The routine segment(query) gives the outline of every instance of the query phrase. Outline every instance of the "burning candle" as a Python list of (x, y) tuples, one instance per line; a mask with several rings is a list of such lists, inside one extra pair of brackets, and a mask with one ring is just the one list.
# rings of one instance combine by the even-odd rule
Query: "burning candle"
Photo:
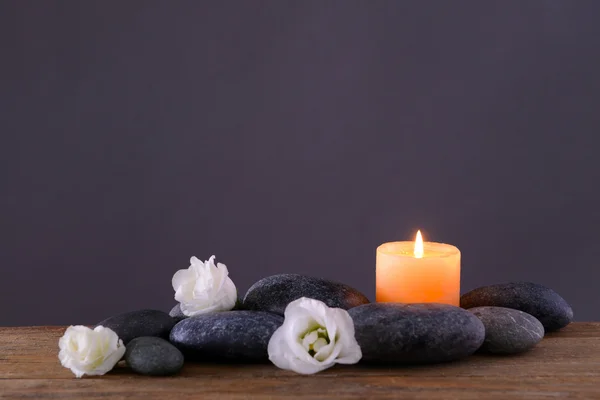
[(461, 254), (457, 247), (447, 244), (431, 242), (423, 242), (421, 233), (419, 230), (414, 242), (405, 241), (384, 243), (377, 248), (376, 261), (376, 302), (424, 303), (444, 303), (459, 306), (460, 290), (460, 262)]

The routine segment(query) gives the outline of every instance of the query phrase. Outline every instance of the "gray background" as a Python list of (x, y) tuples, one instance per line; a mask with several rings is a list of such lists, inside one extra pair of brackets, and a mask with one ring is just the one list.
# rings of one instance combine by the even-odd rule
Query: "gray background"
[(214, 253), (228, 268), (241, 293), (262, 276), (284, 272), (299, 272), (342, 281), (359, 288), (373, 300), (375, 247), (384, 241), (412, 239), (417, 228), (423, 229), (427, 239), (455, 244), (463, 253), (463, 291), (485, 284), (526, 279), (553, 287), (572, 304), (577, 320), (600, 320), (598, 284), (600, 277), (600, 131), (600, 40), (600, 1), (454, 1), (0, 1), (1, 245), (0, 325), (93, 323), (115, 313), (138, 308), (170, 309), (174, 302), (170, 280), (176, 269), (187, 268), (190, 255), (206, 259)]

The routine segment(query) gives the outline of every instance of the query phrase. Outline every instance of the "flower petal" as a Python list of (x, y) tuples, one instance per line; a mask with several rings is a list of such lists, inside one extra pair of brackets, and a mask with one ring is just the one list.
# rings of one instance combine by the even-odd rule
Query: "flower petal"
[(288, 314), (294, 318), (300, 315), (310, 315), (320, 326), (325, 326), (325, 323), (327, 311), (327, 306), (323, 302), (313, 299), (303, 297), (289, 303), (284, 312), (284, 317), (287, 318)]
[(291, 355), (288, 344), (285, 339), (285, 335), (284, 331), (281, 326), (274, 332), (269, 341), (268, 346), (268, 353), (270, 361), (278, 367), (282, 369), (291, 369), (291, 363), (290, 361)]
[(193, 280), (194, 274), (192, 270), (188, 268), (189, 269), (182, 269), (177, 271), (174, 275), (172, 279), (172, 285), (174, 290), (176, 291), (181, 287), (191, 280)]
[(341, 346), (337, 343), (332, 341), (328, 344), (320, 349), (314, 356), (314, 358), (321, 362), (326, 363), (334, 363), (341, 350)]
[(328, 345), (328, 344), (325, 338), (319, 337), (318, 337), (316, 341), (313, 344), (313, 348), (315, 352), (317, 352), (322, 348)]
[(353, 321), (352, 319), (346, 310), (337, 309), (334, 315), (335, 323), (337, 325), (338, 335), (336, 340), (341, 346), (341, 350), (337, 359), (336, 362), (344, 364), (353, 364), (358, 362), (362, 357), (362, 352), (359, 345), (356, 340), (355, 335), (355, 331)]
[(311, 345), (315, 343), (319, 338), (318, 333), (315, 329), (308, 334), (303, 337), (302, 341), (302, 345), (307, 351), (309, 350)]

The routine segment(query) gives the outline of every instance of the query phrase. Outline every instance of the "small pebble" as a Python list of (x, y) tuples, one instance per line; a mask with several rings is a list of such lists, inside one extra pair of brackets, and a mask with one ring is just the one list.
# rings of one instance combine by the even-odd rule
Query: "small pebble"
[(172, 375), (178, 373), (184, 365), (184, 356), (178, 349), (166, 340), (156, 337), (138, 337), (130, 342), (126, 347), (125, 360), (134, 372), (145, 375), (159, 376)]
[(478, 317), (483, 323), (485, 327), (485, 340), (479, 351), (497, 354), (514, 354), (524, 352), (532, 348), (544, 338), (544, 328), (540, 321), (531, 315), (518, 310), (500, 307), (476, 307), (468, 310)]

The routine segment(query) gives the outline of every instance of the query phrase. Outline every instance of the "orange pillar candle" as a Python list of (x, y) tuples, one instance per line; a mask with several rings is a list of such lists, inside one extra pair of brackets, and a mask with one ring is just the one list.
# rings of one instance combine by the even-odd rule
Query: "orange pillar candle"
[(447, 244), (423, 241), (419, 230), (415, 242), (391, 242), (383, 244), (377, 248), (376, 261), (376, 302), (424, 303), (444, 303), (459, 306), (460, 290), (460, 262), (461, 254), (457, 247)]

